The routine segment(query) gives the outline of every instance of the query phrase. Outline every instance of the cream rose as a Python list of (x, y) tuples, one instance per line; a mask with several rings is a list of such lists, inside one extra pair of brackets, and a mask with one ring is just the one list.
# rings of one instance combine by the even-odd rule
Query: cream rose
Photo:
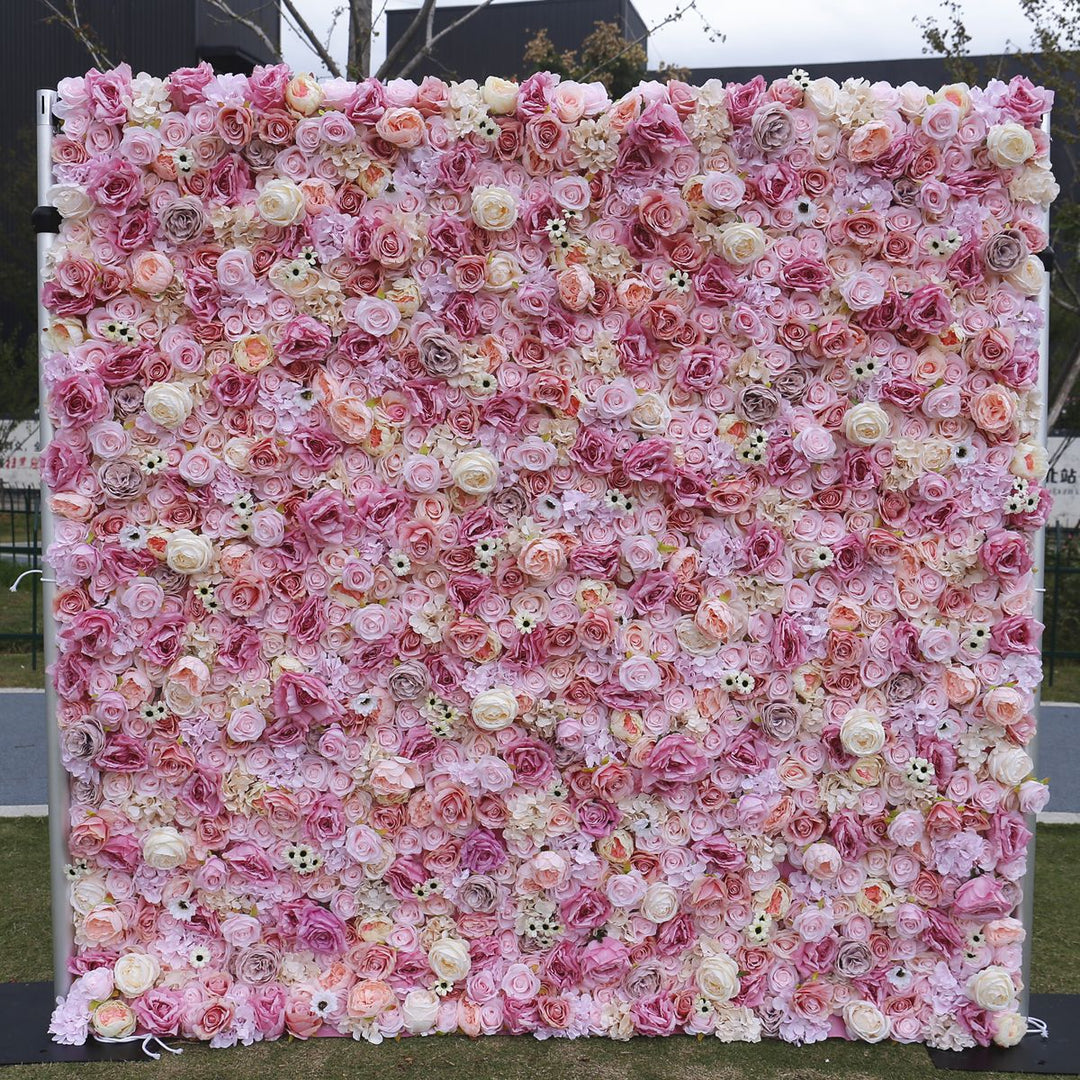
[(881, 720), (868, 710), (856, 708), (849, 711), (842, 722), (840, 732), (840, 741), (847, 752), (860, 757), (876, 754), (885, 746), (885, 732)]
[(1005, 280), (1023, 294), (1031, 297), (1039, 295), (1045, 285), (1046, 273), (1042, 262), (1036, 255), (1029, 255), (1018, 267), (1005, 276)]
[(509, 687), (496, 686), (475, 696), (471, 708), (471, 713), (474, 724), (482, 730), (490, 732), (498, 731), (511, 725), (518, 715), (518, 707), (515, 695)]
[(853, 1036), (866, 1042), (875, 1043), (883, 1040), (888, 1036), (890, 1028), (889, 1019), (870, 1001), (854, 1001), (844, 1005), (843, 1018), (848, 1032)]
[(144, 835), (142, 845), (143, 861), (152, 868), (162, 870), (169, 870), (177, 868), (186, 862), (188, 854), (188, 844), (176, 828), (169, 826), (162, 826), (151, 829)]
[(991, 1019), (990, 1026), (994, 1043), (1002, 1047), (1010, 1047), (1018, 1045), (1023, 1039), (1027, 1032), (1027, 1019), (1015, 1011), (1005, 1011), (995, 1014)]
[(678, 894), (672, 886), (662, 882), (657, 882), (648, 887), (641, 902), (641, 912), (644, 917), (655, 923), (664, 923), (678, 915), (679, 905)]
[(485, 81), (481, 90), (481, 95), (491, 114), (498, 115), (507, 115), (513, 112), (516, 106), (518, 94), (518, 83), (494, 76), (489, 76)]
[(405, 1028), (411, 1033), (422, 1033), (430, 1030), (434, 1027), (440, 1006), (441, 1000), (433, 991), (417, 989), (407, 993), (401, 1006), (401, 1010)]
[(1033, 771), (1033, 761), (1027, 753), (1018, 747), (1007, 745), (999, 745), (990, 752), (987, 761), (988, 772), (995, 781), (1010, 787), (1019, 786)]
[(500, 232), (509, 230), (514, 226), (518, 215), (517, 202), (512, 192), (502, 187), (491, 185), (474, 188), (472, 195), (471, 215), (474, 222), (480, 227), (490, 231)]
[(874, 445), (886, 439), (890, 428), (889, 416), (881, 406), (874, 402), (862, 402), (851, 407), (846, 413), (844, 419), (844, 429), (847, 440), (855, 445), (866, 446)]
[(1035, 153), (1035, 142), (1029, 131), (1015, 121), (991, 126), (987, 134), (986, 140), (988, 155), (993, 163), (1002, 168), (1009, 169), (1018, 167)]
[(285, 99), (290, 109), (305, 116), (312, 116), (322, 104), (325, 98), (325, 93), (313, 76), (309, 74), (297, 74), (287, 83), (285, 91)]
[(471, 961), (468, 944), (463, 940), (452, 938), (442, 938), (434, 943), (428, 953), (429, 963), (439, 979), (453, 983), (465, 979), (471, 968)]
[(1030, 480), (1041, 480), (1047, 475), (1048, 467), (1047, 452), (1045, 448), (1034, 443), (1028, 442), (1020, 442), (1015, 449), (1010, 465), (1010, 471), (1012, 475)]
[(698, 967), (695, 977), (698, 988), (704, 997), (714, 1002), (724, 1002), (732, 999), (738, 994), (740, 987), (737, 962), (724, 952), (704, 957)]
[(490, 493), (497, 484), (499, 471), (496, 459), (487, 451), (479, 448), (459, 454), (451, 467), (451, 476), (455, 484), (463, 491), (471, 495), (484, 495)]
[(135, 997), (150, 989), (154, 985), (160, 974), (160, 965), (156, 958), (146, 953), (132, 952), (121, 956), (114, 965), (114, 983), (121, 993), (128, 997)]
[(256, 207), (262, 219), (275, 226), (284, 227), (294, 224), (303, 218), (305, 213), (305, 202), (303, 193), (297, 185), (286, 179), (274, 179), (265, 184), (256, 199)]
[(720, 238), (720, 249), (723, 256), (728, 262), (738, 265), (746, 265), (755, 261), (764, 254), (766, 247), (765, 235), (761, 229), (748, 223), (733, 223), (723, 228)]
[(135, 1015), (127, 1004), (117, 999), (110, 999), (99, 1004), (93, 1013), (92, 1026), (97, 1034), (106, 1038), (125, 1038), (134, 1032), (137, 1024)]
[(1000, 966), (992, 965), (972, 975), (967, 984), (967, 996), (980, 1007), (993, 1012), (1002, 1012), (1008, 1009), (1014, 1004), (1016, 996), (1016, 987), (1008, 970)]
[(166, 564), (176, 572), (191, 575), (207, 573), (213, 562), (213, 545), (209, 538), (196, 534), (190, 530), (184, 529), (174, 533), (168, 538), (166, 546)]
[(144, 409), (154, 422), (165, 428), (174, 429), (182, 425), (186, 420), (194, 407), (193, 395), (186, 385), (179, 383), (158, 383), (149, 387), (145, 392), (143, 398)]

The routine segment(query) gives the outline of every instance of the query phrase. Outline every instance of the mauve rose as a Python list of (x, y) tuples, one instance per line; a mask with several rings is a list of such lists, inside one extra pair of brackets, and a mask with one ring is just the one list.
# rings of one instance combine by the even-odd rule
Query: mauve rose
[(1025, 236), (1019, 229), (1007, 228), (993, 235), (983, 246), (983, 255), (987, 268), (996, 274), (1007, 275), (1017, 269), (1028, 256), (1028, 248)]
[(268, 944), (254, 944), (237, 952), (231, 960), (230, 967), (237, 980), (251, 986), (265, 985), (276, 978), (281, 962), (281, 956), (276, 948)]
[(1005, 897), (1001, 885), (992, 875), (984, 874), (962, 883), (955, 891), (952, 903), (952, 910), (961, 917), (983, 921), (990, 919), (1003, 917), (1011, 913), (1013, 906)]
[(159, 223), (162, 237), (172, 244), (181, 245), (197, 239), (206, 227), (206, 220), (200, 200), (190, 196), (186, 196), (177, 199), (163, 207), (159, 212)]

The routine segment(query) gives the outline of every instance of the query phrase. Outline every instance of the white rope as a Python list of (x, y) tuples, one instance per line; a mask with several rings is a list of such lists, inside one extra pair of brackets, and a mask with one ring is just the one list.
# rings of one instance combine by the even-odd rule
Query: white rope
[(143, 1051), (150, 1059), (159, 1060), (162, 1055), (150, 1049), (150, 1043), (156, 1043), (163, 1050), (178, 1055), (183, 1053), (183, 1049), (171, 1047), (154, 1034), (138, 1035), (117, 1038), (107, 1037), (95, 1034), (94, 1038), (97, 1042), (109, 1044), (117, 1044), (137, 1042), (141, 1042)]
[[(27, 575), (38, 574), (44, 575), (44, 571), (39, 568), (33, 568), (20, 573), (8, 590), (13, 593), (16, 592), (21, 582)], [(42, 575), (42, 581), (56, 584), (56, 580), (51, 578), (46, 578)]]
[(1026, 1018), (1027, 1022), (1027, 1029), (1024, 1035), (1031, 1035), (1036, 1034), (1047, 1040), (1049, 1036), (1048, 1027), (1046, 1022), (1038, 1018), (1030, 1016)]

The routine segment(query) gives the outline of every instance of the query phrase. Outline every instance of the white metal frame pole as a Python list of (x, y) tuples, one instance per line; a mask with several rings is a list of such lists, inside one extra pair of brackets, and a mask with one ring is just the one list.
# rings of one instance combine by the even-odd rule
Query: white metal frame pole
[[(1030, 814), (1026, 824), (1033, 834), (1028, 848), (1026, 872), (1022, 882), (1022, 894), (1019, 915), (1025, 930), (1021, 972), (1023, 985), (1019, 1001), (1019, 1012), (1025, 1016), (1029, 1015), (1031, 971), (1033, 943), (1036, 837), (1036, 815)], [(1040, 401), (1035, 443), (1045, 448), (1048, 438), (1049, 339), (1050, 307), (1050, 271), (1046, 272), (1040, 296), (1040, 306), (1043, 313), (1043, 323), (1040, 338), (1038, 388)], [(1045, 595), (1046, 531), (1045, 526), (1038, 531), (1034, 541), (1035, 559), (1033, 614), (1037, 620), (1042, 621)], [(1036, 732), (1027, 748), (1038, 776), (1038, 729), (1041, 719), (1042, 691), (1041, 683), (1035, 694)], [(1042, 130), (1050, 137), (1050, 113), (1043, 116)], [(1044, 227), (1049, 237), (1049, 208), (1044, 219)]]
[[(68, 964), (73, 948), (73, 923), (64, 868), (69, 859), (69, 787), (60, 752), (56, 694), (50, 676), (45, 677), (45, 712), (48, 778), (51, 920), (54, 988), (58, 996), (66, 994), (71, 982)], [(37, 170), (37, 206), (47, 206), (53, 181), (52, 168), (53, 109), (55, 91), (38, 89), (36, 96)], [(56, 589), (44, 556), (53, 541), (54, 523), (47, 491), (43, 484), (41, 494), (41, 540), (43, 551), (42, 599), (44, 635), (44, 659), (47, 668), (55, 662), (57, 654), (53, 600)], [(39, 449), (44, 450), (53, 436), (53, 427), (46, 408), (46, 388), (43, 374), (45, 349), (42, 335), (49, 327), (49, 316), (41, 300), (43, 278), (55, 233), (37, 232), (39, 363)]]

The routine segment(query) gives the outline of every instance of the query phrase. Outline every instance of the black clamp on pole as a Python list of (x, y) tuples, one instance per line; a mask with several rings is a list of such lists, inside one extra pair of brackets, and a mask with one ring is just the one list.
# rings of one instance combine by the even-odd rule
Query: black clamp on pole
[(1044, 268), (1047, 273), (1051, 273), (1055, 269), (1056, 261), (1054, 251), (1052, 247), (1048, 246), (1038, 253), (1038, 257), (1043, 264)]
[(59, 233), (62, 218), (59, 211), (56, 207), (47, 205), (38, 205), (31, 211), (31, 223), (35, 234), (48, 233)]

